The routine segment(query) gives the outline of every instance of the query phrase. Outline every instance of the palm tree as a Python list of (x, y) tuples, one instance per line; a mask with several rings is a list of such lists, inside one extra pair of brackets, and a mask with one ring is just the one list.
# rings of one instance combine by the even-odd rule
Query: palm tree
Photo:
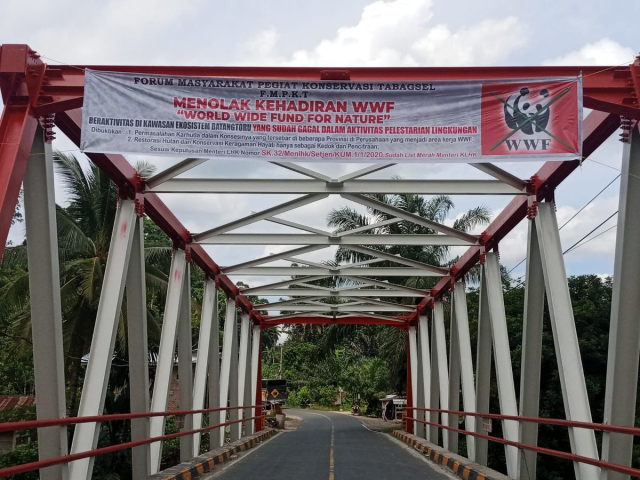
[[(421, 195), (409, 194), (396, 194), (392, 195), (376, 194), (369, 197), (438, 223), (444, 223), (454, 206), (453, 200), (448, 195), (440, 195), (428, 199)], [(449, 246), (440, 246), (390, 245), (386, 246), (369, 246), (373, 249), (436, 266), (446, 266), (455, 263), (456, 258), (451, 258)], [(381, 351), (389, 361), (392, 379), (404, 378), (400, 374), (406, 367), (407, 340), (404, 331), (393, 328), (377, 329)], [(333, 227), (335, 232), (341, 232), (393, 219), (391, 215), (369, 207), (365, 215), (350, 207), (344, 206), (333, 210), (327, 216), (328, 227)], [(453, 228), (466, 232), (472, 231), (476, 226), (489, 224), (492, 212), (485, 206), (478, 206), (466, 212), (454, 221)], [(437, 234), (435, 230), (406, 221), (401, 221), (366, 231), (370, 235), (401, 234)], [(396, 277), (379, 279), (427, 290), (435, 285), (438, 277), (413, 277), (401, 278)], [(371, 256), (339, 247), (335, 255), (336, 262), (358, 262), (371, 259)], [(355, 334), (355, 328), (350, 326), (331, 325), (328, 329), (327, 340), (330, 344), (332, 339), (342, 339)], [(392, 262), (384, 261), (375, 266), (393, 266)], [(396, 302), (408, 301), (413, 303), (413, 299), (400, 299)], [(366, 245), (366, 237), (361, 242)]]
[[(108, 254), (118, 199), (117, 186), (92, 162), (86, 171), (74, 156), (56, 152), (54, 158), (57, 173), (64, 186), (69, 204), (65, 207), (56, 206), (58, 232), (64, 348), (65, 352), (65, 362), (69, 387), (68, 412), (75, 413), (79, 388), (82, 357), (89, 352)], [(17, 265), (23, 267), (24, 273), (2, 288), (0, 292), (0, 314), (10, 318), (14, 333), (28, 340), (31, 336), (28, 282), (28, 269), (25, 244), (6, 249), (2, 267)], [(168, 260), (171, 252), (170, 247), (153, 246), (146, 249), (147, 264), (146, 281), (150, 297), (158, 299), (164, 296), (167, 283)], [(120, 314), (116, 357), (126, 360), (127, 331), (126, 324), (126, 308)], [(148, 318), (150, 342), (159, 342), (159, 328), (151, 311)], [(142, 176), (150, 176), (155, 168), (141, 161), (135, 166)], [(20, 348), (27, 346), (22, 343)]]

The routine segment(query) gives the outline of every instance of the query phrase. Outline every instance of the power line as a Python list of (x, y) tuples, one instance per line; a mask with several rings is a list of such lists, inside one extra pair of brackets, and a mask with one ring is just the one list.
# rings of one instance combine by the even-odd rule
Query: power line
[[(582, 207), (568, 220), (558, 229), (561, 230), (569, 223), (589, 205), (596, 199), (610, 186), (618, 179), (623, 175), (620, 173), (612, 180)], [(526, 260), (526, 257), (508, 271), (507, 274), (509, 274), (512, 272)]]
[(563, 252), (563, 255), (575, 248), (578, 244), (584, 240), (608, 221), (616, 215), (617, 215), (618, 211), (617, 211), (612, 214), (605, 220), (580, 239), (580, 240)]
[(593, 237), (583, 243), (578, 245), (570, 251), (574, 251), (589, 242), (604, 234), (613, 229), (616, 228), (617, 224), (613, 226)]

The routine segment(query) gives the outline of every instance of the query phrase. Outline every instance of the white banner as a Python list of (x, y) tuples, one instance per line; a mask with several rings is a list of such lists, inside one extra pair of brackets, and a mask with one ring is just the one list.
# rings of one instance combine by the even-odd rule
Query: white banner
[(474, 162), (528, 160), (566, 160), (581, 158), (581, 119), (582, 101), (581, 78), (486, 81), (443, 81), (433, 82), (276, 80), (253, 78), (185, 77), (98, 71), (86, 69), (81, 149), (88, 152), (121, 153), (191, 157), (236, 158), (317, 162), (395, 163), (418, 162)]

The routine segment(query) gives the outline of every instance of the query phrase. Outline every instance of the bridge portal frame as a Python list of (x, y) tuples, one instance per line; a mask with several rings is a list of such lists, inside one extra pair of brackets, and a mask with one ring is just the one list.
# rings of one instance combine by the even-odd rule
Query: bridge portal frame
[[(86, 155), (113, 180), (119, 189), (122, 200), (118, 210), (118, 220), (115, 226), (113, 252), (119, 252), (109, 258), (108, 271), (115, 270), (114, 274), (107, 274), (106, 280), (115, 286), (107, 289), (106, 293), (113, 296), (114, 302), (110, 305), (106, 303), (101, 308), (106, 311), (96, 324), (113, 332), (113, 311), (121, 308), (124, 279), (140, 283), (144, 291), (144, 279), (136, 272), (128, 272), (129, 257), (132, 253), (132, 243), (140, 244), (142, 222), (133, 218), (131, 212), (151, 218), (173, 241), (175, 250), (174, 261), (184, 265), (183, 272), (188, 272), (190, 262), (194, 262), (205, 272), (208, 282), (224, 292), (228, 298), (227, 317), (230, 327), (235, 327), (236, 308), (241, 309), (243, 322), (246, 317), (253, 328), (243, 328), (245, 341), (240, 349), (245, 355), (240, 361), (245, 377), (251, 370), (251, 396), (259, 401), (261, 371), (259, 360), (261, 330), (281, 324), (310, 323), (381, 324), (403, 329), (413, 336), (420, 336), (421, 341), (410, 339), (409, 360), (426, 359), (431, 355), (430, 369), (426, 369), (424, 360), (420, 368), (408, 368), (408, 389), (417, 388), (421, 377), (421, 395), (408, 395), (408, 410), (412, 412), (414, 397), (433, 403), (435, 388), (439, 382), (440, 405), (448, 408), (450, 391), (457, 392), (460, 388), (452, 388), (448, 381), (451, 367), (461, 362), (465, 410), (475, 403), (479, 409), (486, 408), (485, 393), (478, 384), (475, 401), (471, 397), (472, 387), (469, 383), (469, 357), (466, 344), (466, 333), (458, 330), (452, 339), (451, 352), (458, 351), (462, 341), (465, 352), (460, 352), (462, 357), (447, 360), (443, 326), (437, 321), (431, 336), (431, 353), (428, 352), (428, 336), (426, 330), (427, 318), (441, 309), (443, 296), (463, 282), (466, 274), (478, 263), (484, 264), (485, 257), (489, 257), (489, 264), (497, 263), (495, 256), (499, 242), (525, 217), (536, 217), (536, 205), (540, 202), (553, 203), (555, 188), (579, 165), (579, 161), (561, 162), (547, 162), (531, 179), (523, 181), (491, 164), (478, 164), (477, 168), (496, 178), (498, 182), (445, 184), (436, 182), (424, 182), (420, 185), (402, 185), (407, 191), (436, 192), (451, 188), (457, 193), (512, 193), (516, 196), (501, 213), (478, 238), (457, 232), (442, 225), (427, 225), (451, 236), (451, 241), (466, 242), (470, 245), (467, 251), (451, 269), (443, 272), (429, 266), (412, 264), (411, 268), (443, 276), (440, 282), (430, 292), (423, 292), (421, 301), (412, 313), (392, 317), (372, 314), (334, 315), (329, 316), (296, 314), (291, 316), (268, 316), (261, 314), (258, 306), (253, 306), (246, 298), (247, 292), (240, 291), (225, 273), (233, 273), (233, 267), (227, 272), (211, 259), (202, 246), (212, 239), (223, 243), (227, 231), (258, 220), (282, 222), (272, 216), (305, 203), (307, 199), (295, 201), (290, 205), (282, 205), (193, 236), (158, 197), (157, 193), (172, 191), (230, 191), (236, 187), (223, 185), (220, 181), (198, 182), (187, 182), (172, 179), (177, 175), (202, 162), (202, 159), (188, 159), (150, 179), (142, 179), (122, 155), (92, 153)], [(428, 78), (432, 80), (519, 78), (571, 76), (584, 75), (584, 106), (595, 110), (584, 121), (583, 157), (587, 158), (623, 123), (623, 141), (632, 143), (625, 147), (624, 179), (620, 200), (620, 214), (638, 204), (638, 187), (628, 180), (635, 167), (640, 163), (635, 122), (640, 119), (638, 100), (640, 93), (640, 59), (625, 67), (527, 67), (465, 68), (354, 68), (346, 70), (311, 68), (196, 67), (102, 66), (90, 66), (94, 69), (145, 73), (208, 76), (318, 79), (329, 80), (412, 80)], [(0, 46), (0, 90), (5, 101), (0, 124), (0, 241), (0, 256), (3, 252), (22, 181), (29, 183), (29, 169), (38, 162), (35, 156), (42, 153), (37, 146), (41, 137), (46, 144), (52, 140), (54, 124), (78, 146), (81, 133), (81, 111), (84, 83), (84, 66), (58, 66), (46, 65), (38, 54), (26, 45), (5, 45)], [(637, 360), (640, 344), (637, 328), (633, 312), (640, 310), (637, 295), (629, 295), (629, 289), (640, 284), (640, 266), (622, 260), (623, 252), (628, 252), (630, 241), (640, 228), (633, 222), (633, 215), (620, 215), (615, 271), (617, 286), (614, 292), (607, 386), (606, 413), (623, 424), (633, 421), (633, 410), (635, 403), (631, 399), (613, 413), (613, 403), (627, 388), (624, 383), (630, 371), (637, 371)], [(331, 192), (331, 184), (349, 185), (340, 194), (347, 199), (376, 208), (386, 208), (389, 213), (402, 220), (425, 224), (424, 220), (397, 209), (378, 204), (361, 194), (393, 189), (389, 184), (355, 180), (387, 166), (372, 166), (339, 179), (330, 179), (299, 165), (283, 163), (279, 165), (312, 178), (307, 188), (317, 193), (308, 196), (310, 202)], [(182, 319), (185, 315), (185, 306), (180, 303), (188, 304), (189, 298), (183, 293), (188, 288), (170, 288), (170, 296), (177, 305), (171, 308), (170, 317), (175, 316), (173, 332), (166, 331), (169, 337), (163, 350), (164, 363), (171, 365), (177, 334), (181, 364), (187, 359), (187, 345), (180, 341), (179, 329), (183, 338), (189, 330)], [(106, 349), (96, 345), (87, 380), (96, 383), (98, 391), (92, 393), (96, 401), (81, 401), (81, 412), (85, 415), (100, 411), (110, 359)], [(60, 399), (60, 385), (64, 385), (64, 376), (54, 351), (57, 347), (52, 344), (37, 353), (51, 360), (49, 367), (56, 365), (55, 371), (46, 381), (42, 368), (36, 368), (36, 388), (50, 397)], [(624, 465), (630, 464), (630, 440), (619, 433), (613, 432), (605, 434), (604, 460), (611, 458)], [(55, 225), (55, 218), (52, 219), (51, 198), (38, 198), (35, 204), (35, 197), (28, 201), (27, 229), (32, 231), (44, 222)], [(41, 472), (45, 480), (67, 478), (78, 480), (90, 476), (90, 460), (72, 463), (68, 473), (66, 467), (50, 467)], [(49, 450), (40, 452), (42, 460), (58, 453), (63, 454), (65, 439), (59, 428), (54, 430), (43, 428), (38, 430), (42, 440), (48, 439)], [(239, 345), (232, 345), (235, 334), (231, 334), (229, 342), (225, 341), (221, 381), (228, 393), (234, 363), (238, 362), (237, 355), (232, 355)], [(196, 403), (200, 404), (206, 376), (201, 370), (208, 371), (205, 361), (211, 366), (215, 356), (210, 352), (216, 342), (209, 341), (210, 351), (200, 359), (201, 368), (193, 391), (182, 396), (191, 405), (193, 393), (197, 393)], [(74, 438), (73, 452), (91, 449), (91, 437), (95, 448), (97, 424), (84, 423)], [(490, 291), (487, 302), (483, 302), (483, 317), (488, 313), (491, 334), (495, 336), (492, 309), (499, 295), (495, 279), (484, 279), (483, 283)], [(57, 312), (55, 286), (51, 273), (33, 279), (31, 290), (52, 291), (49, 302)], [(272, 193), (298, 188), (284, 182), (266, 182), (245, 187), (252, 192)], [(585, 421), (584, 415), (589, 415), (586, 392), (571, 393), (565, 390), (564, 398), (570, 411), (576, 402), (583, 404), (578, 420)], [(148, 458), (148, 466), (143, 466), (141, 471), (154, 471), (159, 461), (156, 444), (152, 444), (150, 454), (145, 450), (138, 450), (138, 459)], [(313, 231), (300, 225), (292, 225), (289, 221), (289, 226), (312, 232), (328, 244), (348, 244), (348, 238), (342, 239), (326, 232)], [(535, 382), (537, 350), (534, 344), (526, 356), (526, 376)], [(561, 255), (558, 264), (547, 266), (544, 277), (548, 295), (552, 279), (560, 286), (567, 280), (560, 278), (559, 272), (549, 273), (549, 268), (563, 267)], [(516, 403), (508, 368), (503, 375), (508, 391), (500, 394), (501, 399), (509, 402), (508, 414)], [(537, 409), (534, 389), (526, 394), (521, 393), (521, 414)], [(527, 320), (534, 320), (540, 314), (535, 308), (541, 293), (531, 292), (527, 285), (527, 295), (535, 297), (527, 305)], [(38, 418), (43, 420), (60, 416), (59, 401), (52, 411), (46, 411), (41, 402), (38, 406)], [(181, 442), (182, 451), (181, 458), (194, 453), (199, 437)], [(513, 456), (508, 453), (509, 475), (514, 478), (525, 478), (521, 468), (514, 463)], [(222, 388), (209, 385), (210, 396), (218, 397), (221, 407), (228, 399)], [(50, 340), (58, 338), (61, 330), (61, 320), (54, 314), (54, 321), (48, 326), (51, 330)], [(597, 469), (576, 467), (577, 478), (596, 478)], [(55, 238), (49, 238), (49, 255), (50, 273), (54, 272), (57, 261), (53, 247)], [(481, 352), (484, 366), (487, 360), (487, 349), (492, 349), (485, 336), (490, 330), (484, 330), (483, 349), (478, 351), (478, 369)], [(590, 438), (582, 441), (572, 436), (572, 450), (579, 451), (592, 442)], [(139, 423), (136, 435), (141, 435), (160, 420), (151, 419), (148, 424)], [(625, 478), (623, 474), (603, 471), (602, 480), (616, 480)], [(145, 382), (142, 356), (138, 356), (136, 377)], [(49, 213), (39, 220), (34, 212), (43, 201)], [(521, 430), (517, 435), (509, 432), (509, 436), (535, 438), (534, 430)], [(32, 300), (34, 326), (43, 320), (42, 314), (38, 314), (36, 303)], [(575, 363), (575, 352), (570, 362), (573, 372), (584, 381), (582, 371)], [(120, 240), (118, 235), (127, 223), (135, 231)], [(246, 398), (244, 385), (236, 385), (232, 394)], [(478, 440), (475, 456), (482, 462), (484, 453), (482, 443)], [(39, 180), (44, 188), (52, 182), (52, 172), (46, 172), (46, 178)], [(463, 305), (454, 291), (456, 310), (463, 311)], [(465, 315), (456, 312), (455, 318), (458, 328)], [(530, 336), (537, 342), (536, 326), (531, 326)], [(165, 410), (151, 400), (151, 411)], [(443, 424), (451, 425), (446, 412), (442, 412)], [(468, 421), (466, 429), (477, 428), (478, 422)], [(43, 158), (47, 162), (52, 161), (49, 147)], [(538, 232), (542, 226), (538, 215), (534, 232)], [(134, 336), (139, 345), (142, 333), (138, 330)], [(330, 270), (320, 274), (335, 275), (340, 272)], [(413, 242), (429, 242), (427, 238), (409, 240)], [(167, 368), (162, 368), (158, 375), (167, 376)], [(552, 205), (540, 205), (541, 210), (548, 211)], [(558, 234), (551, 218), (551, 233)], [(425, 373), (430, 370), (434, 375), (427, 381)], [(557, 255), (559, 244), (556, 239), (553, 250)], [(209, 369), (210, 378), (217, 379), (217, 374)], [(35, 241), (29, 253), (35, 257)], [(186, 280), (179, 279), (175, 284), (182, 286)], [(236, 398), (236, 404), (242, 403), (244, 398)], [(305, 302), (311, 311), (312, 300)], [(422, 350), (419, 356), (416, 351), (418, 344)], [(433, 430), (429, 428), (426, 434), (433, 436)], [(44, 361), (36, 359), (36, 364), (43, 365)], [(598, 456), (592, 450), (587, 456)], [(564, 313), (566, 313), (566, 298), (564, 298)], [(143, 408), (139, 401), (135, 409)], [(37, 261), (30, 261), (34, 269)], [(247, 269), (256, 268), (254, 262)], [(349, 313), (350, 307), (345, 307), (344, 312)], [(530, 245), (535, 243), (530, 234)], [(36, 148), (32, 148), (37, 135)], [(277, 242), (287, 242), (282, 237)], [(442, 430), (446, 440), (447, 430)], [(256, 241), (247, 237), (246, 242)], [(240, 242), (240, 236), (232, 240)], [(232, 428), (236, 436), (238, 428)], [(136, 306), (129, 305), (133, 312)], [(137, 259), (140, 252), (134, 252)], [(358, 313), (354, 306), (352, 313)], [(586, 413), (583, 407), (586, 399)], [(568, 400), (573, 395), (575, 400)]]

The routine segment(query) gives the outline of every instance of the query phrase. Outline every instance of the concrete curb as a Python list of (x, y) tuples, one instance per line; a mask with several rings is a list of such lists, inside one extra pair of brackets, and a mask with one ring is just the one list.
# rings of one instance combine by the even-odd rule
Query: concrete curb
[(255, 445), (271, 437), (278, 432), (273, 429), (265, 429), (257, 434), (242, 438), (239, 443), (222, 447), (205, 453), (189, 462), (185, 462), (148, 477), (147, 480), (190, 480), (198, 478), (201, 474), (209, 472), (214, 469), (215, 465), (220, 465), (230, 460), (232, 456), (249, 449)]
[(487, 467), (474, 463), (465, 458), (447, 451), (436, 446), (417, 436), (411, 435), (399, 430), (394, 430), (393, 436), (422, 452), (431, 460), (435, 463), (449, 469), (458, 476), (466, 480), (508, 480), (507, 476), (498, 472), (493, 471)]

